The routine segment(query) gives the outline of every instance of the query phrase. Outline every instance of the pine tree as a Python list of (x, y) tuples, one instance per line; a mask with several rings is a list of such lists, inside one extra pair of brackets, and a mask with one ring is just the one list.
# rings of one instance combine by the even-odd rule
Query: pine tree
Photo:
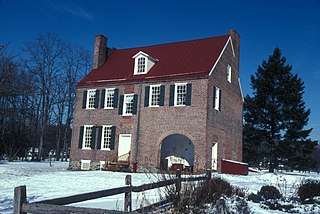
[[(315, 142), (310, 140), (309, 136), (312, 129), (305, 130), (304, 128), (307, 124), (310, 111), (305, 109), (305, 104), (303, 100), (304, 84), (298, 76), (291, 73), (292, 69), (291, 65), (286, 64), (286, 58), (282, 56), (279, 48), (276, 48), (267, 61), (264, 60), (257, 70), (255, 76), (251, 75), (251, 86), (253, 90), (253, 97), (246, 96), (244, 106), (244, 158), (251, 164), (253, 160), (261, 162), (266, 159), (269, 163), (269, 171), (273, 172), (276, 167), (281, 163), (293, 168), (306, 168), (311, 167), (312, 162), (309, 155), (314, 150)], [(251, 154), (255, 156), (250, 158)]]

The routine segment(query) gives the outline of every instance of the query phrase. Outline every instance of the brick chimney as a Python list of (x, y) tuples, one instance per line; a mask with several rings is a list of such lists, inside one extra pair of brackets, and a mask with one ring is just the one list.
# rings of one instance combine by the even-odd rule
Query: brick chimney
[(235, 54), (235, 56), (237, 60), (237, 70), (239, 67), (240, 51), (240, 37), (237, 31), (235, 30), (230, 30), (226, 33), (230, 36), (231, 36), (232, 42), (234, 48)]
[(94, 50), (93, 65), (93, 69), (96, 69), (100, 67), (106, 60), (107, 56), (107, 38), (103, 35), (96, 35), (95, 39)]

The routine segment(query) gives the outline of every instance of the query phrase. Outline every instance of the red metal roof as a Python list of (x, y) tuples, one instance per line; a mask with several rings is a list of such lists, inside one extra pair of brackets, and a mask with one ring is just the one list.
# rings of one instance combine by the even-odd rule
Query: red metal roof
[[(229, 37), (229, 35), (202, 39), (164, 44), (126, 49), (116, 50), (111, 54), (103, 65), (99, 69), (94, 69), (85, 76), (78, 84), (78, 86), (83, 86), (121, 82), (126, 82), (159, 79), (176, 79), (190, 77), (203, 77), (208, 76), (210, 71), (217, 60), (225, 45)], [(141, 51), (159, 60), (150, 70), (147, 74), (134, 75), (134, 60), (132, 57), (139, 52)]]

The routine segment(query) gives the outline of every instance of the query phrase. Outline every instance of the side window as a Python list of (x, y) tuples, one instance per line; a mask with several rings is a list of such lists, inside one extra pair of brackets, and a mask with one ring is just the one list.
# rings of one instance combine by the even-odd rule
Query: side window
[(221, 111), (221, 89), (217, 87), (214, 86), (213, 89), (213, 96), (214, 100), (213, 98), (214, 101), (213, 106), (215, 110)]
[(227, 67), (227, 78), (228, 82), (230, 82), (231, 84), (232, 72), (232, 68), (229, 64)]

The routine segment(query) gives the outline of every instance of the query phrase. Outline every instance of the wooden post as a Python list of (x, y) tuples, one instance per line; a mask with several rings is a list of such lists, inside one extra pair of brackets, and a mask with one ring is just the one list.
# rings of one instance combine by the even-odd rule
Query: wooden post
[(176, 193), (177, 195), (176, 202), (174, 203), (178, 204), (180, 200), (181, 184), (181, 171), (182, 170), (178, 169), (176, 171), (176, 180), (177, 178), (176, 183)]
[(16, 214), (27, 214), (24, 212), (22, 212), (22, 204), (27, 202), (26, 195), (26, 186), (17, 186), (19, 187), (15, 187), (14, 192), (13, 213)]
[(211, 170), (209, 169), (208, 168), (206, 172), (207, 182), (209, 182), (211, 180), (212, 174)]
[[(131, 191), (127, 193), (126, 191), (125, 195), (124, 206), (124, 211), (129, 212), (133, 211), (132, 210), (132, 189), (129, 190)], [(131, 175), (126, 175), (125, 180), (125, 185), (129, 185), (132, 186), (132, 179)]]

